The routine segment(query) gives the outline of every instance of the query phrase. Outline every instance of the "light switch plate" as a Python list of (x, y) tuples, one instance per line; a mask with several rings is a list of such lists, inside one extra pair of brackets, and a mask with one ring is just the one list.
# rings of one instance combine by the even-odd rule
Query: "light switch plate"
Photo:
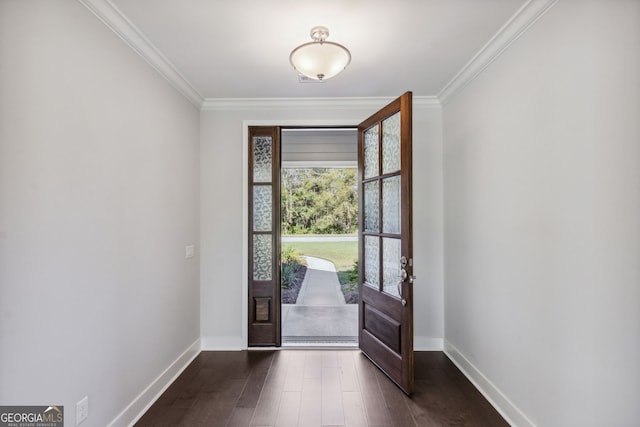
[(193, 258), (195, 254), (195, 245), (189, 245), (185, 247), (185, 258)]

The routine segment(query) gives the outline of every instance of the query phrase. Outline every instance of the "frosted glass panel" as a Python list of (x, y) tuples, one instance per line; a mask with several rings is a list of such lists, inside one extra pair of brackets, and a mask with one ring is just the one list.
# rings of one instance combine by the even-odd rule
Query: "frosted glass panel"
[(400, 176), (394, 176), (383, 180), (382, 208), (383, 232), (386, 233), (400, 234), (401, 230), (400, 220), (401, 218), (401, 180)]
[(382, 138), (382, 156), (383, 174), (400, 170), (400, 113), (398, 112), (382, 122), (383, 137)]
[(254, 182), (271, 182), (272, 178), (272, 137), (253, 137), (253, 178)]
[(268, 185), (253, 186), (253, 227), (254, 231), (272, 231), (272, 187)]
[(253, 280), (272, 280), (272, 237), (269, 233), (268, 235), (253, 235)]
[(379, 175), (379, 133), (378, 126), (374, 126), (364, 132), (364, 175), (365, 179)]
[(379, 214), (380, 216), (379, 207), (379, 181), (373, 181), (364, 184), (364, 219), (365, 225), (364, 230), (368, 232), (379, 232), (380, 223), (379, 222)]
[(383, 238), (383, 291), (389, 294), (400, 297), (397, 287), (400, 280), (400, 271), (401, 267), (400, 263), (401, 257), (401, 240), (393, 238)]
[(371, 236), (364, 236), (364, 279), (366, 284), (379, 290), (380, 277), (379, 268), (379, 237)]

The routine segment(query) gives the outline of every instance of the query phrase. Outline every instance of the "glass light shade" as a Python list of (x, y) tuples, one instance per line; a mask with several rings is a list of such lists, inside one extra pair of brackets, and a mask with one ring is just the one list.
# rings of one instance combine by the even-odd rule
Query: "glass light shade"
[(314, 41), (302, 45), (293, 50), (290, 55), (290, 62), (297, 71), (306, 76), (312, 79), (319, 80), (325, 80), (335, 76), (347, 67), (351, 60), (351, 55), (348, 49), (341, 45), (336, 43), (325, 41)]

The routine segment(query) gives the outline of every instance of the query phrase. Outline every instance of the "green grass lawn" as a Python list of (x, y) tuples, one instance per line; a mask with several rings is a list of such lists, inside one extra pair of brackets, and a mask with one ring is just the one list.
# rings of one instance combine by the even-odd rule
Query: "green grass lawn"
[(358, 257), (358, 246), (356, 241), (350, 241), (346, 242), (282, 242), (282, 249), (288, 248), (292, 248), (301, 255), (306, 256), (311, 256), (328, 260), (334, 263), (337, 271), (341, 271), (350, 270)]

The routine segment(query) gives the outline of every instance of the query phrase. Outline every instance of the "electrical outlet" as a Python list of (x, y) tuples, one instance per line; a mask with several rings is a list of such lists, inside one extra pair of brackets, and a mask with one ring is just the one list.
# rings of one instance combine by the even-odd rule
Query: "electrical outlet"
[(76, 426), (78, 425), (88, 418), (89, 414), (89, 405), (88, 396), (85, 396), (84, 398), (77, 402), (76, 407)]
[(195, 254), (195, 245), (189, 245), (185, 247), (185, 258), (193, 258)]

